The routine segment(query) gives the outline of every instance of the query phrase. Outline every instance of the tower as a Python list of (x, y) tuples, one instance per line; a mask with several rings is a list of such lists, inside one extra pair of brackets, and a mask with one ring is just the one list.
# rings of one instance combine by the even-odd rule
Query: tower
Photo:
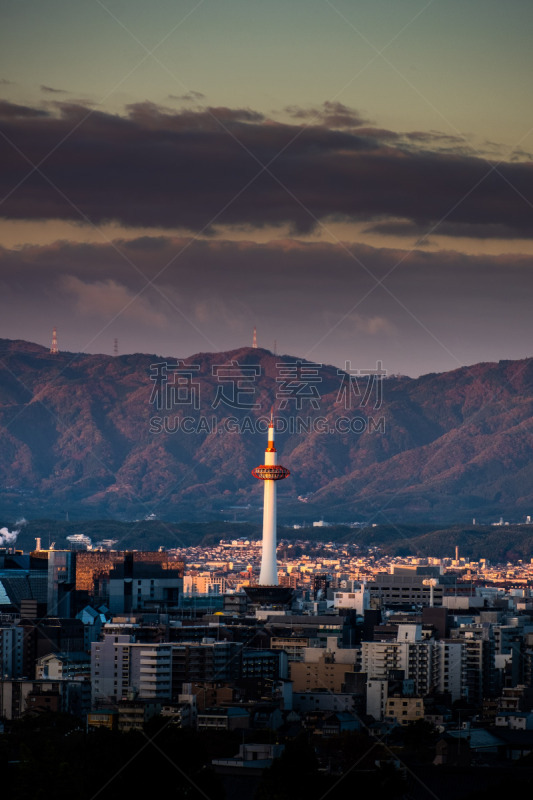
[(290, 475), (289, 470), (277, 463), (277, 452), (275, 446), (275, 439), (273, 415), (271, 411), (271, 417), (268, 429), (268, 439), (264, 463), (252, 470), (252, 475), (264, 483), (263, 531), (262, 540), (262, 554), (259, 585), (254, 587), (246, 587), (245, 590), (252, 602), (284, 604), (292, 598), (292, 589), (285, 587), (280, 587), (278, 583), (276, 553), (277, 543), (277, 481), (284, 479)]
[(118, 338), (115, 338), (114, 341), (114, 355), (115, 357), (118, 356)]
[(256, 327), (254, 327), (253, 332), (253, 337), (252, 348), (256, 349), (257, 347), (257, 332)]
[(58, 354), (58, 350), (57, 333), (55, 326), (53, 329), (52, 336), (52, 343), (50, 351), (51, 354)]

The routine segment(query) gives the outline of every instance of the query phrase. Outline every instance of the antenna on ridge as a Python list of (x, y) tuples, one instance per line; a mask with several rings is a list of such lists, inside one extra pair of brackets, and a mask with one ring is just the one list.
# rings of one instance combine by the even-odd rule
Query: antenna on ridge
[(59, 350), (58, 351), (57, 332), (56, 327), (54, 327), (52, 333), (52, 343), (50, 351), (51, 354), (58, 354)]
[(114, 341), (114, 355), (115, 357), (118, 356), (118, 338), (115, 338)]
[(256, 328), (254, 325), (253, 333), (253, 337), (252, 348), (257, 348), (257, 333)]

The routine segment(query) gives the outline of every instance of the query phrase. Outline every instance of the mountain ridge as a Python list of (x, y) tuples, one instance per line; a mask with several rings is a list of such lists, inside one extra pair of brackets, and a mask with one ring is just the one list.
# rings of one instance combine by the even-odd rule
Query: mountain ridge
[[(205, 352), (182, 358), (139, 353), (117, 356), (60, 353), (54, 356), (42, 346), (18, 340), (0, 340), (0, 509), (7, 515), (71, 514), (76, 518), (106, 516), (125, 518), (154, 512), (164, 518), (207, 520), (232, 516), (255, 521), (261, 513), (261, 488), (249, 473), (261, 461), (264, 448), (264, 420), (275, 401), (280, 461), (291, 470), (291, 478), (279, 486), (279, 516), (287, 521), (327, 517), (338, 521), (351, 519), (456, 521), (479, 515), (487, 519), (504, 514), (517, 519), (533, 509), (533, 360), (487, 362), (414, 378), (355, 375), (355, 385), (344, 371), (259, 348), (243, 347), (220, 353)], [(169, 395), (174, 401), (166, 408), (157, 408)], [(303, 431), (290, 429), (300, 420)], [(187, 417), (191, 431), (182, 429)], [(226, 429), (231, 422), (240, 433)]]

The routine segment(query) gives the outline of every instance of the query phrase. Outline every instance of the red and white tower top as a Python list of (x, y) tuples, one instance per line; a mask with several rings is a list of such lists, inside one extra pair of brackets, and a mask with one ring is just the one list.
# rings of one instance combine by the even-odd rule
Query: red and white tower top
[(284, 479), (290, 475), (290, 471), (284, 467), (277, 464), (277, 452), (275, 446), (275, 430), (273, 416), (273, 410), (271, 410), (271, 417), (268, 429), (268, 440), (265, 452), (265, 463), (253, 469), (251, 474), (256, 478), (267, 481), (275, 481)]

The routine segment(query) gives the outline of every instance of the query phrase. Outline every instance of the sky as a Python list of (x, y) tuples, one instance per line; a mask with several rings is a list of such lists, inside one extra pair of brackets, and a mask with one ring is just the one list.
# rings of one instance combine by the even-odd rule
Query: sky
[(417, 376), (481, 362), (531, 357), (533, 333), (533, 105), (531, 101), (533, 3), (522, 0), (284, 0), (49, 0), (1, 0), (0, 13), (0, 338), (23, 339), (49, 346), (55, 325), (61, 350), (113, 354), (115, 339), (120, 353), (141, 352), (183, 358), (205, 351), (224, 351), (251, 344), (254, 326), (259, 346), (322, 363), (371, 370), (379, 360), (387, 372)]

